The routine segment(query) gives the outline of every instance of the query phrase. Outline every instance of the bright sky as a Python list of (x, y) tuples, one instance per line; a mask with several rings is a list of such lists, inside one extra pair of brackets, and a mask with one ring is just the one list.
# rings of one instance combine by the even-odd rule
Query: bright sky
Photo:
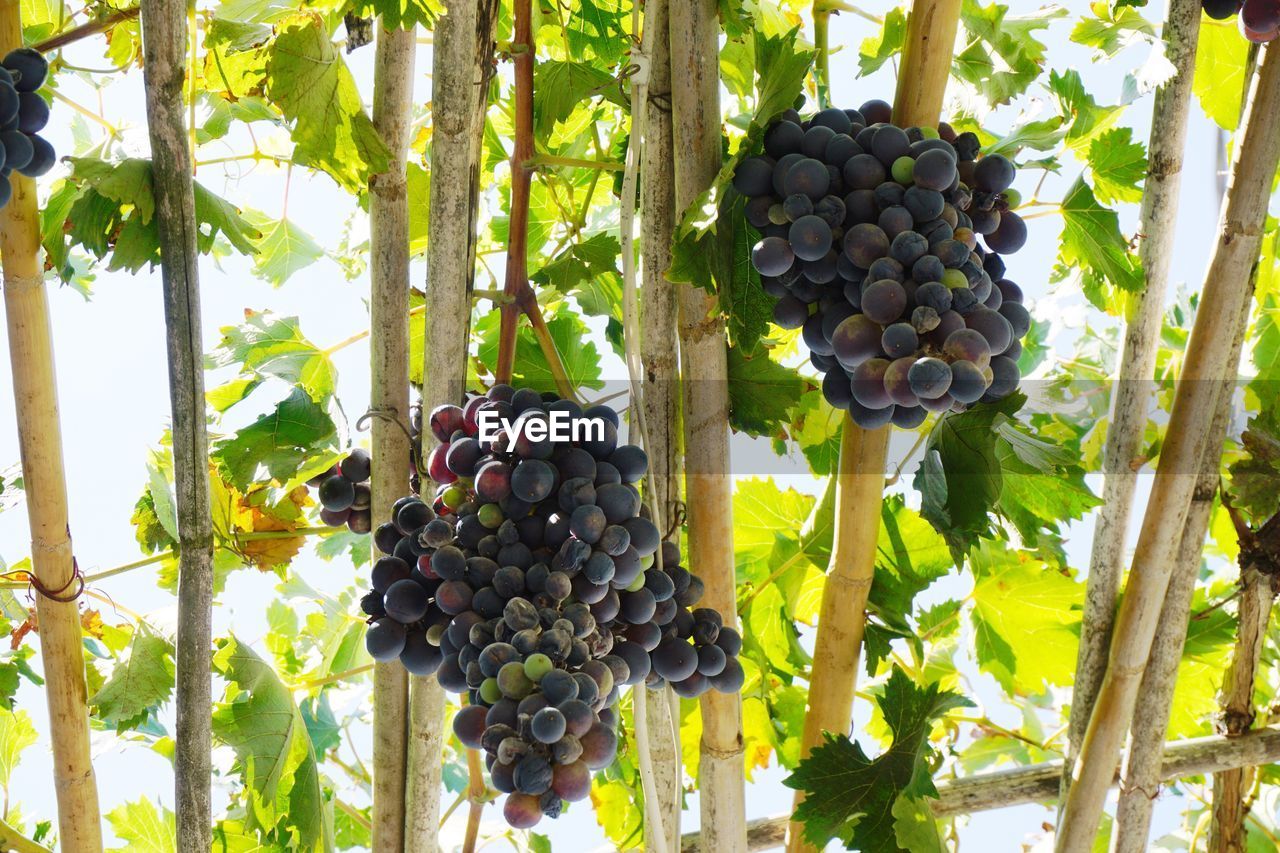
[[(52, 288), (51, 300), (73, 531), (80, 565), (88, 572), (128, 562), (140, 556), (129, 517), (145, 482), (144, 459), (170, 419), (158, 271), (133, 277), (100, 270), (89, 302), (68, 288)], [(217, 343), (220, 327), (239, 323), (246, 308), (301, 316), (303, 333), (324, 347), (366, 327), (367, 274), (349, 282), (335, 262), (322, 259), (276, 291), (253, 277), (244, 259), (234, 257), (221, 262), (201, 261), (205, 349)], [(1193, 108), (1171, 289), (1200, 281), (1217, 211), (1215, 129)], [(95, 738), (95, 760), (103, 812), (144, 795), (172, 807), (171, 767), (147, 747), (105, 735)], [(1058, 219), (1032, 219), (1027, 247), (1010, 261), (1010, 274), (1034, 300), (1037, 319), (1053, 321), (1058, 347), (1067, 350), (1085, 316), (1080, 296), (1050, 292), (1043, 277), (1056, 254)], [(342, 244), (353, 201), (326, 176), (294, 171), (288, 195), (288, 215), (325, 248)], [(847, 14), (832, 20), (833, 102), (854, 108), (873, 96), (892, 100), (892, 68), (863, 81), (855, 78), (857, 44), (872, 33), (871, 23)], [(48, 818), (55, 814), (42, 691), (25, 685), (17, 698), (41, 731), (42, 741), (25, 753), (12, 781), (12, 801), (23, 813)], [(1147, 59), (1146, 47), (1132, 49), (1105, 65), (1095, 64), (1089, 51), (1067, 41), (1071, 20), (1057, 21), (1044, 37), (1052, 67), (1075, 66), (1100, 102), (1118, 101), (1124, 74)], [(256, 642), (266, 633), (265, 609), (276, 593), (274, 578), (248, 570), (234, 573), (215, 613), (215, 634), (234, 629), (241, 638)], [(1010, 850), (1040, 834), (1052, 811), (1036, 805), (977, 815), (960, 832), (967, 849)], [(284, 172), (263, 164), (238, 187), (219, 164), (200, 169), (198, 180), (232, 201), (278, 217), (284, 208)], [(171, 632), (175, 620), (174, 599), (144, 571), (104, 581), (97, 589), (120, 605), (120, 622), (133, 610)], [(140, 73), (109, 89), (104, 115), (124, 129), (125, 154), (147, 156)], [(367, 346), (360, 344), (338, 352), (339, 394), (353, 420), (368, 398)], [(576, 807), (558, 821), (541, 824), (560, 850), (583, 850), (606, 844), (588, 808)], [(751, 817), (777, 813), (791, 801), (780, 770), (771, 768), (748, 786), (747, 809)], [(312, 587), (337, 592), (352, 582), (350, 567), (303, 557), (293, 567)], [(12, 563), (29, 553), (25, 511), (0, 513), (0, 556)], [(975, 671), (968, 674), (993, 719), (1016, 727), (1020, 722), (1007, 706), (1001, 709), (995, 682)], [(55, 103), (49, 137), (61, 155), (73, 150), (69, 108)], [(18, 459), (14, 419), (0, 416), (0, 470)], [(1069, 548), (1074, 566), (1086, 566), (1091, 525), (1085, 522), (1071, 529)], [(372, 47), (347, 57), (367, 99), (371, 91)], [(418, 58), (415, 100), (424, 105), (430, 96), (430, 47), (422, 46)], [(1022, 107), (1037, 109), (1035, 90), (1015, 108), (1004, 108), (986, 121), (991, 130), (1007, 130)], [(1148, 135), (1150, 99), (1124, 115), (1140, 140)], [(1063, 179), (1050, 178), (1040, 196), (1057, 199), (1081, 167), (1068, 162)], [(1157, 809), (1157, 835), (1176, 827), (1177, 805), (1167, 799)], [(939, 599), (968, 590), (964, 576), (939, 582), (927, 597)], [(72, 61), (89, 66), (106, 65), (97, 45), (77, 48)], [(237, 139), (232, 145), (202, 148), (204, 159), (248, 152), (248, 145)], [(67, 81), (66, 91), (83, 104), (97, 104), (97, 97), (86, 84)], [(9, 411), (12, 392), (9, 370), (0, 370), (0, 409)], [(461, 838), (464, 808), (445, 830), (454, 844)], [(689, 799), (684, 828), (697, 827), (697, 795)], [(622, 362), (611, 358), (606, 365), (606, 379), (624, 379)], [(352, 243), (368, 233), (365, 219), (354, 219)], [(1039, 4), (1013, 0), (1012, 14), (1032, 12)], [(363, 698), (350, 691), (331, 696), (336, 706)], [(1143, 10), (1151, 19), (1163, 18), (1163, 3), (1153, 3)], [(880, 15), (890, 4), (877, 0), (862, 5)], [(90, 601), (112, 622), (111, 604)], [(1028, 197), (1035, 181), (1022, 178), (1017, 185)], [(867, 708), (859, 702), (854, 728), (866, 719)], [(813, 491), (814, 481), (799, 477), (794, 485)], [(368, 730), (356, 734), (368, 757)], [(417, 263), (412, 281), (422, 283), (425, 269)], [(229, 768), (229, 756), (219, 750), (220, 767)], [(1133, 210), (1128, 210), (1125, 228), (1132, 230)], [(172, 731), (172, 707), (163, 723)], [(496, 829), (498, 809), (487, 812)]]

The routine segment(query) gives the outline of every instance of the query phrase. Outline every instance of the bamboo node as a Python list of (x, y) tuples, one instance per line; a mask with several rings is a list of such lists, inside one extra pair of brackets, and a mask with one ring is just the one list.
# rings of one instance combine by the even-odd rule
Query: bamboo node
[(25, 276), (7, 273), (3, 277), (3, 285), (12, 291), (19, 292), (35, 290), (44, 286), (44, 279), (42, 275)]
[(739, 758), (744, 755), (745, 749), (741, 735), (736, 739), (735, 746), (728, 748), (718, 747), (711, 744), (704, 738), (700, 741), (700, 751), (703, 758), (711, 758), (717, 760), (725, 760)]
[[(0, 573), (0, 579), (14, 581), (24, 581), (39, 594), (51, 600), (63, 603), (69, 603), (75, 601), (83, 592), (85, 588), (85, 580), (77, 562), (73, 556), (72, 561), (73, 570), (71, 575), (63, 585), (55, 589), (48, 588), (34, 573), (24, 570), (16, 570)], [(75, 591), (70, 591), (73, 586)]]

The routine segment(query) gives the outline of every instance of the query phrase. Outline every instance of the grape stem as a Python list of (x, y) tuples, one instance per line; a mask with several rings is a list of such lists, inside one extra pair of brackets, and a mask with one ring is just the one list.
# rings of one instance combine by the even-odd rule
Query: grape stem
[(830, 105), (830, 68), (829, 23), (832, 11), (828, 6), (826, 0), (814, 0), (812, 10), (814, 33), (814, 42), (817, 53), (814, 68), (814, 74), (816, 82), (818, 104), (820, 109), (827, 109)]
[(815, 0), (814, 7), (815, 14), (820, 11), (828, 14), (846, 12), (855, 15), (875, 24), (883, 24), (883, 18), (867, 12), (842, 0)]
[(514, 150), (510, 161), (511, 183), (508, 246), (504, 291), (509, 301), (500, 304), (499, 346), (495, 375), (496, 382), (509, 383), (513, 375), (520, 313), (528, 317), (536, 340), (547, 361), (559, 394), (566, 399), (576, 399), (576, 393), (529, 282), (528, 267), (528, 232), (532, 170), (529, 165), (535, 156), (533, 132), (533, 94), (535, 58), (531, 0), (518, 0), (514, 5), (514, 36), (510, 54), (515, 70), (514, 101)]
[(475, 853), (482, 814), (486, 800), (486, 789), (483, 778), (483, 768), (478, 749), (467, 749), (467, 761), (469, 777), (467, 796), (470, 804), (462, 853)]
[(614, 161), (566, 157), (542, 153), (538, 153), (523, 163), (526, 169), (535, 170), (541, 167), (566, 167), (585, 168), (609, 171), (621, 171), (625, 170), (625, 164)]
[(98, 19), (84, 23), (59, 34), (53, 36), (32, 46), (36, 50), (42, 53), (46, 53), (56, 50), (97, 34), (102, 33), (119, 24), (137, 17), (140, 11), (140, 7), (132, 7), (127, 9), (117, 11)]

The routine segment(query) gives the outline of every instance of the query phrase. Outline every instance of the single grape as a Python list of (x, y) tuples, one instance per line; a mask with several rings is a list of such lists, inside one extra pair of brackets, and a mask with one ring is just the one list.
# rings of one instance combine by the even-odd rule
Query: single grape
[(991, 399), (999, 399), (1009, 395), (1017, 389), (1021, 376), (1020, 371), (1015, 361), (1005, 356), (997, 356), (992, 359), (990, 366), (993, 376), (992, 382), (987, 390), (987, 397)]
[(801, 217), (792, 224), (789, 233), (789, 240), (795, 256), (806, 261), (815, 261), (824, 257), (831, 248), (832, 234), (830, 226), (820, 217), (809, 214)]
[(887, 325), (896, 321), (901, 317), (907, 305), (907, 293), (901, 283), (888, 279), (875, 282), (864, 288), (862, 296), (862, 308), (864, 315), (873, 321), (882, 325)]
[[(586, 799), (590, 794), (592, 774), (586, 763), (578, 758), (572, 761), (557, 764), (553, 770), (553, 778), (552, 787), (557, 795), (570, 802), (576, 802)], [(584, 752), (580, 744), (578, 750), (579, 757)]]
[(873, 262), (867, 271), (866, 281), (874, 282), (884, 279), (890, 279), (901, 283), (906, 279), (904, 266), (892, 257), (882, 257)]
[(951, 152), (941, 148), (932, 148), (919, 154), (913, 163), (913, 172), (912, 177), (916, 186), (922, 190), (932, 190), (940, 193), (947, 190), (956, 179), (956, 159)]
[(984, 367), (989, 363), (992, 353), (992, 349), (985, 336), (971, 328), (967, 328), (951, 333), (946, 339), (942, 348), (945, 356), (955, 361), (967, 360), (976, 363), (979, 368)]
[(406, 646), (406, 632), (404, 626), (393, 619), (384, 617), (376, 620), (371, 624), (366, 632), (366, 649), (373, 659), (380, 662), (387, 662), (397, 659)]
[(20, 47), (8, 53), (0, 63), (4, 68), (13, 73), (13, 84), (19, 92), (33, 93), (44, 84), (48, 70), (48, 64), (41, 52), (31, 47)]
[(878, 429), (890, 423), (895, 407), (891, 405), (881, 409), (870, 409), (853, 400), (849, 408), (850, 418), (862, 429), (871, 430)]
[(937, 219), (941, 216), (945, 205), (945, 200), (941, 192), (916, 185), (907, 188), (904, 194), (902, 203), (911, 214), (917, 223), (921, 223)]
[(850, 370), (880, 353), (880, 343), (883, 332), (880, 326), (864, 314), (856, 314), (848, 318), (838, 325), (831, 339), (832, 350), (841, 365)]
[[(1000, 313), (979, 305), (964, 317), (967, 328), (980, 334), (988, 346), (991, 355), (997, 355), (1004, 352), (1014, 339), (1014, 328), (1008, 319)], [(982, 366), (986, 366), (987, 361), (979, 358), (972, 358)]]
[(899, 322), (886, 327), (881, 340), (881, 349), (891, 358), (898, 359), (912, 354), (917, 350), (919, 344), (917, 332), (911, 324)]
[(988, 383), (981, 369), (973, 361), (960, 360), (951, 364), (953, 381), (947, 392), (959, 403), (972, 403), (980, 399), (987, 390)]
[(795, 255), (789, 242), (783, 237), (766, 237), (753, 247), (751, 259), (753, 265), (761, 275), (774, 276), (781, 276), (791, 268), (795, 259)]
[(893, 125), (886, 125), (879, 128), (872, 140), (871, 153), (883, 164), (888, 168), (899, 158), (906, 156), (909, 152), (911, 143), (905, 131)]
[(885, 373), (890, 364), (888, 360), (881, 358), (872, 358), (859, 365), (854, 371), (851, 378), (852, 393), (854, 400), (866, 408), (877, 410), (892, 405), (892, 401), (885, 387)]
[(952, 381), (950, 366), (942, 360), (931, 357), (925, 357), (916, 361), (908, 370), (908, 379), (911, 391), (921, 400), (936, 399), (946, 393)]
[(918, 405), (919, 400), (917, 395), (912, 391), (908, 377), (912, 365), (918, 360), (915, 355), (895, 359), (890, 362), (884, 373), (883, 381), (888, 398), (900, 407), (910, 407)]
[(914, 158), (908, 155), (904, 155), (896, 158), (892, 163), (890, 169), (890, 173), (894, 181), (901, 186), (907, 186), (913, 184), (913, 175), (915, 164)]
[(744, 196), (753, 197), (767, 196), (772, 191), (772, 178), (775, 162), (770, 158), (758, 156), (745, 159), (736, 168), (733, 180), (733, 187)]
[(1243, 4), (1242, 0), (1202, 0), (1202, 6), (1206, 14), (1214, 20), (1225, 20), (1239, 13)]
[(387, 589), (384, 600), (384, 606), (388, 615), (403, 625), (416, 622), (424, 617), (429, 607), (428, 593), (421, 584), (411, 579), (403, 579), (395, 582)]
[(853, 399), (851, 383), (851, 379), (842, 367), (836, 366), (824, 374), (822, 381), (822, 392), (824, 397), (834, 408), (847, 410)]
[(911, 267), (919, 260), (926, 256), (928, 252), (928, 241), (916, 231), (907, 230), (899, 233), (893, 238), (890, 247), (890, 257), (896, 260), (905, 267)]
[(784, 120), (776, 123), (766, 131), (764, 139), (764, 146), (768, 156), (777, 160), (789, 154), (798, 153), (804, 138), (804, 130), (797, 124)]
[(1018, 251), (1025, 245), (1027, 238), (1027, 230), (1023, 219), (1014, 212), (1006, 212), (1000, 218), (998, 226), (994, 231), (985, 236), (985, 242), (993, 251), (1003, 254), (1010, 254)]
[(871, 191), (884, 182), (888, 174), (884, 165), (873, 154), (857, 154), (849, 159), (842, 168), (842, 175), (847, 188), (854, 191), (866, 190)]
[(906, 407), (900, 405), (895, 407), (892, 419), (894, 425), (902, 429), (914, 429), (922, 424), (927, 417), (927, 411), (920, 406)]
[(830, 187), (830, 176), (825, 165), (819, 160), (807, 157), (796, 162), (788, 171), (783, 181), (783, 187), (787, 196), (800, 193), (816, 200), (826, 195)]

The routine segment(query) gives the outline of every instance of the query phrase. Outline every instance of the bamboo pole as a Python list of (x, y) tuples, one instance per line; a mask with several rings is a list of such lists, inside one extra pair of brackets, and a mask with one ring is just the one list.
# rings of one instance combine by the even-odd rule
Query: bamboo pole
[[(31, 539), (32, 575), (48, 590), (70, 589), (76, 572), (68, 523), (67, 497), (49, 308), (40, 259), (40, 226), (35, 182), (15, 173), (10, 176), (13, 197), (0, 213), (0, 248), (16, 417)], [(97, 788), (90, 756), (85, 674), (78, 608), (75, 601), (61, 602), (37, 593), (36, 604), (50, 725), (50, 737), (61, 849), (73, 853), (102, 850)], [(0, 0), (0, 55), (23, 44), (18, 0)]]
[[(481, 155), (494, 47), (494, 28), (498, 13), (499, 0), (448, 0), (446, 13), (438, 18), (433, 35), (431, 159), (434, 173), (453, 177), (433, 183), (430, 205), (426, 299), (431, 308), (424, 316), (424, 358), (421, 403), (425, 414), (440, 404), (461, 402), (464, 392), (472, 300)], [(409, 768), (407, 792), (408, 849), (429, 852), (437, 850), (445, 694), (434, 676), (411, 678)], [(435, 443), (433, 433), (423, 425), (419, 457), (425, 460)]]
[[(1174, 237), (1201, 8), (1200, 0), (1170, 0), (1164, 28), (1165, 55), (1175, 72), (1154, 96), (1147, 172), (1144, 183), (1138, 231), (1139, 251), (1144, 273), (1144, 288), (1130, 299), (1123, 349), (1112, 394), (1110, 419), (1103, 456), (1105, 473), (1103, 498), (1094, 535), (1069, 720), (1067, 767), (1077, 754), (1105, 668), (1125, 553), (1125, 540), (1131, 514), (1150, 399)], [(1069, 786), (1070, 774), (1064, 774), (1063, 795)]]
[[(389, 31), (379, 24), (376, 38), (372, 122), (392, 155), (386, 171), (370, 178), (370, 335), (372, 442), (371, 508), (374, 518), (390, 519), (392, 505), (407, 492), (409, 394), (408, 339), (409, 251), (406, 159), (410, 130), (416, 45), (414, 29)], [(377, 851), (408, 851), (406, 813), (409, 675), (398, 661), (374, 664), (373, 848)]]
[(178, 850), (205, 853), (212, 844), (211, 757), (213, 557), (214, 547), (209, 485), (200, 301), (192, 169), (183, 99), (188, 38), (188, 18), (184, 5), (146, 0), (141, 5), (146, 103), (162, 275), (179, 539), (178, 623), (176, 649), (176, 692), (175, 791)]
[[(954, 779), (937, 781), (938, 799), (929, 801), (936, 818), (947, 818), (1027, 804), (1047, 802), (1056, 797), (1064, 761), (1056, 760), (1039, 764), (995, 771)], [(1214, 736), (1180, 740), (1166, 745), (1159, 778), (1166, 781), (1218, 772), (1232, 767), (1265, 765), (1280, 760), (1280, 726), (1252, 730), (1237, 738)], [(789, 813), (750, 821), (747, 825), (748, 849), (752, 851), (770, 849), (780, 845), (789, 819)], [(693, 832), (682, 836), (682, 853), (710, 853), (718, 848), (703, 844), (701, 833)], [(1105, 785), (1115, 787), (1119, 780), (1114, 776)]]
[[(644, 29), (650, 38), (648, 95), (644, 109), (644, 142), (641, 172), (641, 272), (644, 297), (640, 305), (642, 382), (642, 398), (653, 501), (665, 526), (678, 516), (682, 469), (677, 324), (677, 289), (665, 276), (671, 262), (670, 240), (676, 226), (671, 99), (672, 86), (668, 0), (647, 0), (644, 11)], [(660, 804), (661, 828), (645, 822), (645, 849), (657, 849), (655, 834), (661, 831), (667, 850), (677, 850), (680, 836), (682, 767), (680, 758), (678, 700), (668, 686), (656, 691), (648, 690), (644, 702), (655, 789)]]
[[(733, 549), (732, 494), (728, 424), (729, 410), (725, 325), (715, 296), (694, 284), (678, 288), (678, 317), (681, 358), (686, 494), (697, 497), (688, 504), (688, 565), (705, 583), (704, 605), (719, 610), (728, 626), (735, 624), (736, 606)], [(693, 0), (669, 5), (671, 78), (680, 82), (672, 90), (675, 208), (685, 210), (713, 181), (721, 165), (721, 128), (718, 57), (719, 32), (716, 0)], [(699, 782), (702, 825), (710, 843), (722, 853), (736, 853), (745, 849), (744, 762), (740, 696), (711, 692), (700, 698), (703, 730), (700, 748)]]
[[(1220, 390), (1207, 445), (1175, 559), (1158, 626), (1139, 691), (1149, 712), (1134, 716), (1129, 735), (1111, 844), (1112, 853), (1142, 853), (1147, 850), (1152, 812), (1162, 779), (1161, 766), (1172, 701), (1188, 628), (1188, 615), (1200, 566), (1203, 547), (1219, 485), (1222, 446), (1230, 424), (1234, 385), (1224, 385)], [(1236, 337), (1228, 362), (1238, 366), (1243, 346), (1243, 336)], [(1249, 303), (1241, 305), (1240, 323), (1247, 322)]]
[[(824, 731), (844, 733), (850, 728), (865, 622), (865, 610), (874, 572), (890, 427), (869, 431), (861, 429), (846, 416), (842, 436), (836, 488), (835, 527), (832, 553), (820, 609), (801, 752), (802, 757), (822, 742)], [(936, 126), (940, 116), (959, 20), (960, 0), (915, 0), (912, 6), (893, 111), (894, 122), (901, 126), (923, 125)], [(786, 848), (792, 853), (816, 849), (804, 841), (801, 824), (792, 822)], [(794, 793), (793, 809), (803, 801), (803, 792)]]
[[(1255, 533), (1237, 514), (1224, 495), (1224, 504), (1231, 514), (1240, 538), (1241, 592), (1237, 607), (1237, 635), (1230, 665), (1226, 671), (1220, 693), (1218, 732), (1228, 737), (1238, 737), (1249, 730), (1255, 721), (1254, 692), (1272, 609), (1277, 595), (1277, 575), (1280, 570), (1280, 515), (1274, 516)], [(1253, 803), (1245, 795), (1254, 783), (1254, 768), (1250, 766), (1224, 770), (1214, 774), (1209, 853), (1242, 853), (1247, 847), (1245, 820)]]
[(1280, 135), (1273, 122), (1280, 105), (1280, 48), (1262, 47), (1236, 152), (1221, 221), (1176, 394), (1161, 455), (1131, 572), (1115, 625), (1109, 663), (1072, 776), (1056, 842), (1059, 853), (1090, 850), (1100, 819), (1106, 794), (1105, 781), (1114, 770), (1122, 741), (1131, 721), (1139, 685), (1154, 636), (1211, 423), (1204, 415), (1215, 403), (1219, 387), (1230, 371), (1229, 359), (1235, 338), (1243, 332), (1238, 307), (1249, 295), (1250, 270), (1257, 259), (1272, 177), (1280, 160)]
[[(452, 176), (431, 186), (426, 297), (431, 308), (425, 315), (422, 354), (422, 411), (429, 412), (441, 404), (461, 402), (466, 379), (467, 343), (471, 327), (471, 296), (475, 281), (476, 220), (479, 215), (480, 151), (484, 141), (485, 112), (489, 107), (489, 80), (493, 73), (494, 24), (498, 17), (498, 0), (448, 0), (447, 11), (436, 22), (431, 58), (431, 173)], [(444, 691), (433, 676), (411, 679), (407, 799), (408, 849), (431, 853), (440, 848), (436, 837), (440, 820), (440, 752), (444, 746)], [(425, 460), (436, 443), (430, 428), (421, 432), (420, 458)]]

